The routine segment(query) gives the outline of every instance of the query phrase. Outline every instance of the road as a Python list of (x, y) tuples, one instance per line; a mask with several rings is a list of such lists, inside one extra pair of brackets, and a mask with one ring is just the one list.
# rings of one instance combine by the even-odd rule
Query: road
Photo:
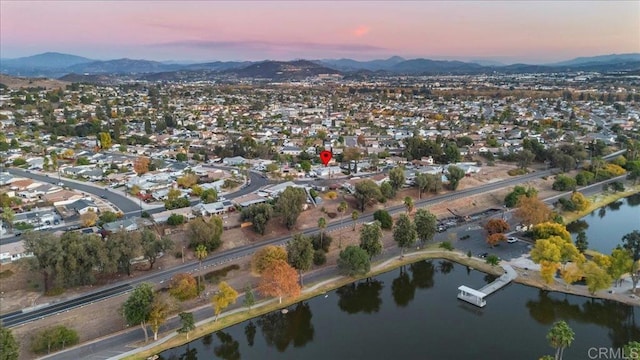
[[(493, 254), (506, 260), (518, 257), (530, 250), (530, 243), (521, 239), (517, 242), (512, 244), (505, 243), (495, 248), (489, 248), (484, 240), (484, 232), (479, 230), (488, 217), (470, 222), (466, 222), (449, 230), (447, 233), (436, 234), (435, 242), (449, 240), (451, 232), (456, 235), (453, 244), (455, 248), (464, 252), (470, 251), (475, 256), (485, 253)], [(127, 345), (144, 339), (143, 333), (137, 326), (99, 341), (91, 342), (63, 352), (51, 355), (47, 359), (107, 359), (132, 349)], [(305, 274), (305, 283), (312, 283), (336, 275), (335, 267), (321, 269)], [(196, 321), (203, 320), (212, 316), (213, 312), (210, 306), (204, 306), (193, 311)], [(517, 223), (517, 219), (512, 216), (512, 211), (496, 213), (490, 217), (504, 217), (512, 226)], [(178, 319), (172, 318), (162, 327), (161, 332), (168, 331), (179, 327)], [(399, 255), (399, 248), (392, 246), (384, 249), (383, 257), (392, 257)], [(204, 263), (209, 267), (231, 260), (226, 257), (219, 256)], [(601, 189), (602, 183), (579, 189), (586, 194), (592, 194), (597, 192)], [(251, 254), (250, 248), (256, 249), (256, 246), (249, 246), (236, 252), (233, 257), (247, 256)], [(426, 200), (422, 203), (428, 205), (447, 200), (450, 196), (442, 196)], [(352, 226), (352, 220), (345, 220), (341, 226), (339, 222), (331, 224), (330, 229)], [(289, 237), (284, 237), (268, 243), (285, 243)], [(243, 303), (241, 296), (231, 309)], [(404, 211), (404, 206), (396, 207), (393, 212)], [(370, 221), (369, 216), (360, 218), (359, 222)], [(471, 235), (467, 240), (458, 240), (465, 235)], [(197, 265), (192, 264), (184, 268), (195, 269)], [(545, 200), (549, 202), (555, 200), (556, 196)], [(607, 180), (607, 182), (621, 180), (621, 178)], [(313, 233), (316, 229), (312, 229), (304, 233)], [(565, 193), (560, 196), (566, 196), (571, 193)], [(168, 276), (169, 270), (164, 275)]]

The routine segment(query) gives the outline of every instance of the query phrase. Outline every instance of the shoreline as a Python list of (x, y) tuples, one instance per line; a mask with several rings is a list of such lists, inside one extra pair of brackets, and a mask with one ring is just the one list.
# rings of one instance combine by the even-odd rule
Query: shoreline
[(560, 212), (560, 216), (561, 216), (565, 225), (585, 217), (595, 210), (608, 205), (618, 200), (640, 193), (640, 184), (628, 187), (625, 191), (605, 194), (601, 191), (586, 197), (592, 202), (585, 210), (577, 212), (568, 212), (564, 211)]
[[(424, 249), (404, 254), (404, 257), (394, 256), (388, 259), (381, 259), (379, 263), (374, 265), (369, 273), (363, 276), (353, 277), (341, 276), (333, 277), (310, 284), (302, 290), (302, 294), (296, 298), (288, 299), (283, 299), (282, 304), (277, 303), (277, 299), (273, 298), (258, 303), (251, 309), (240, 307), (221, 315), (216, 322), (212, 316), (196, 324), (196, 329), (190, 333), (190, 340), (174, 331), (155, 342), (121, 355), (117, 359), (133, 360), (138, 359), (146, 359), (167, 350), (184, 345), (205, 335), (262, 315), (274, 311), (280, 310), (297, 303), (320, 295), (351, 283), (388, 272), (402, 266), (424, 260), (439, 259), (448, 260), (484, 273), (499, 276), (505, 272), (499, 265), (493, 266), (478, 258), (468, 256), (456, 250), (449, 251), (438, 248), (439, 243), (430, 244)], [(522, 274), (523, 269), (515, 267), (518, 275), (512, 282), (542, 290), (617, 302), (630, 306), (639, 306), (638, 301), (628, 296), (623, 299), (614, 297), (621, 294), (598, 293), (594, 295), (583, 289), (578, 288), (574, 285), (567, 287), (561, 283), (545, 284), (541, 283), (533, 276)]]

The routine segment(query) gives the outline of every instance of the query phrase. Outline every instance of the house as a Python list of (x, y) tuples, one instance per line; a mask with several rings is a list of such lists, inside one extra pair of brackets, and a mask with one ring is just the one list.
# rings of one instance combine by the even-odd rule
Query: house
[(98, 209), (97, 205), (90, 200), (84, 199), (80, 199), (68, 204), (65, 206), (67, 210), (74, 212), (80, 215), (84, 214), (90, 211), (97, 213)]
[(128, 218), (126, 219), (119, 220), (110, 223), (106, 223), (102, 226), (103, 230), (109, 233), (112, 233), (125, 230), (123, 231), (129, 232), (138, 230), (139, 228), (138, 224), (135, 218)]
[(246, 161), (246, 159), (240, 156), (235, 156), (237, 157), (230, 157), (224, 158), (222, 162), (224, 165), (235, 166), (244, 164)]
[(283, 146), (280, 151), (281, 154), (288, 155), (297, 156), (301, 154), (302, 153), (302, 149), (296, 146)]
[(22, 258), (28, 257), (32, 257), (34, 253), (26, 252), (23, 241), (18, 241), (20, 242), (15, 242), (7, 244), (0, 244), (0, 263), (6, 263), (18, 260)]
[(225, 200), (226, 201), (221, 201), (210, 203), (204, 204), (206, 203), (200, 203), (192, 207), (193, 213), (198, 216), (208, 216), (222, 214), (231, 211), (235, 208), (231, 201)]

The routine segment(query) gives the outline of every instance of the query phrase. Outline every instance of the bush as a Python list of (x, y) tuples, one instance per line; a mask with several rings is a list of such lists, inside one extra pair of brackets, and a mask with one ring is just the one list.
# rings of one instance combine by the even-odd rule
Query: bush
[(48, 290), (45, 294), (45, 296), (57, 296), (63, 294), (65, 290), (64, 288), (58, 286)]
[(37, 354), (49, 353), (52, 351), (57, 351), (69, 346), (73, 346), (79, 342), (79, 337), (76, 331), (61, 325), (49, 328), (40, 331), (32, 336), (31, 347), (31, 351)]
[(568, 176), (562, 175), (558, 175), (552, 186), (552, 189), (558, 191), (566, 191), (573, 190), (575, 189), (577, 184), (576, 180)]
[(563, 198), (560, 198), (558, 201), (560, 204), (563, 210), (568, 211), (576, 211), (576, 205), (571, 200)]
[(577, 174), (575, 178), (577, 185), (582, 186), (586, 186), (590, 184), (594, 181), (595, 177), (595, 175), (591, 172), (585, 170)]
[(446, 250), (451, 251), (455, 248), (453, 246), (450, 241), (445, 241), (441, 243), (440, 243), (439, 247)]
[(34, 228), (34, 226), (28, 223), (24, 222), (19, 222), (13, 225), (14, 229), (21, 230), (30, 230)]
[(167, 224), (173, 226), (179, 225), (185, 223), (186, 220), (184, 216), (179, 214), (172, 214), (168, 217), (167, 222)]
[(379, 221), (381, 229), (391, 229), (393, 225), (393, 220), (391, 216), (388, 212), (388, 211), (380, 209), (380, 210), (375, 211), (373, 215), (373, 219)]
[(151, 217), (150, 213), (145, 210), (146, 211), (142, 211), (141, 216), (143, 218), (149, 218)]
[(487, 256), (485, 261), (486, 263), (494, 266), (499, 264), (500, 259), (496, 255), (490, 254), (492, 255)]
[(523, 175), (527, 174), (527, 171), (525, 169), (521, 169), (519, 168), (517, 169), (512, 169), (508, 171), (508, 175), (512, 176), (516, 176)]
[(17, 167), (18, 166), (22, 166), (26, 164), (28, 162), (23, 158), (17, 158), (13, 160), (12, 165)]
[(165, 201), (165, 208), (168, 210), (173, 210), (173, 209), (189, 207), (191, 205), (189, 199), (182, 197), (181, 197), (174, 200), (170, 201), (169, 200)]
[(314, 265), (319, 266), (323, 265), (325, 264), (327, 260), (325, 251), (318, 249), (320, 250), (316, 250), (313, 255), (313, 261)]
[(336, 192), (334, 191), (330, 191), (326, 193), (326, 198), (332, 200), (336, 199), (338, 196)]

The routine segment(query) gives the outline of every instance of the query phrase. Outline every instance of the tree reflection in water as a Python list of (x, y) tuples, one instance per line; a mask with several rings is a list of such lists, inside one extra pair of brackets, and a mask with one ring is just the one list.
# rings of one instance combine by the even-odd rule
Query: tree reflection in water
[(280, 311), (273, 312), (262, 316), (256, 321), (261, 330), (268, 346), (275, 346), (278, 351), (284, 352), (291, 342), (294, 347), (301, 347), (313, 340), (314, 334), (314, 328), (311, 322), (312, 314), (308, 303), (304, 302), (300, 302), (296, 306), (294, 310), (290, 310), (285, 314)]
[(366, 280), (356, 282), (343, 286), (336, 290), (336, 294), (339, 296), (338, 305), (341, 310), (349, 314), (353, 314), (361, 312), (369, 314), (372, 313), (377, 313), (380, 309), (382, 302), (380, 295), (383, 286), (382, 282), (368, 277)]
[(609, 335), (613, 347), (621, 347), (630, 341), (640, 339), (640, 324), (636, 324), (635, 317), (635, 307), (623, 305), (612, 301), (595, 299), (590, 299), (585, 301), (580, 304), (572, 303), (565, 297), (562, 299), (554, 297), (563, 295), (558, 293), (551, 293), (541, 289), (538, 293), (538, 301), (531, 300), (526, 303), (530, 316), (538, 322), (545, 325), (550, 325), (556, 321), (561, 320), (573, 320), (582, 323), (592, 323), (606, 327), (610, 330)]
[(571, 233), (578, 233), (582, 231), (586, 231), (589, 227), (589, 224), (584, 220), (576, 220), (566, 225), (566, 229)]
[(239, 343), (230, 335), (222, 331), (217, 331), (216, 334), (221, 343), (220, 345), (214, 347), (214, 354), (218, 357), (222, 359), (229, 360), (239, 360), (240, 358)]
[(253, 321), (249, 320), (249, 321), (245, 327), (244, 331), (247, 341), (248, 344), (251, 348), (254, 344), (254, 341), (257, 330), (257, 329)]
[(640, 204), (640, 193), (629, 196), (629, 197), (626, 198), (627, 204), (631, 207), (639, 206)]
[(397, 306), (402, 307), (406, 307), (413, 298), (414, 300), (416, 285), (412, 283), (411, 278), (405, 269), (405, 265), (400, 268), (400, 273), (398, 277), (393, 280), (392, 285), (392, 295), (395, 302)]

